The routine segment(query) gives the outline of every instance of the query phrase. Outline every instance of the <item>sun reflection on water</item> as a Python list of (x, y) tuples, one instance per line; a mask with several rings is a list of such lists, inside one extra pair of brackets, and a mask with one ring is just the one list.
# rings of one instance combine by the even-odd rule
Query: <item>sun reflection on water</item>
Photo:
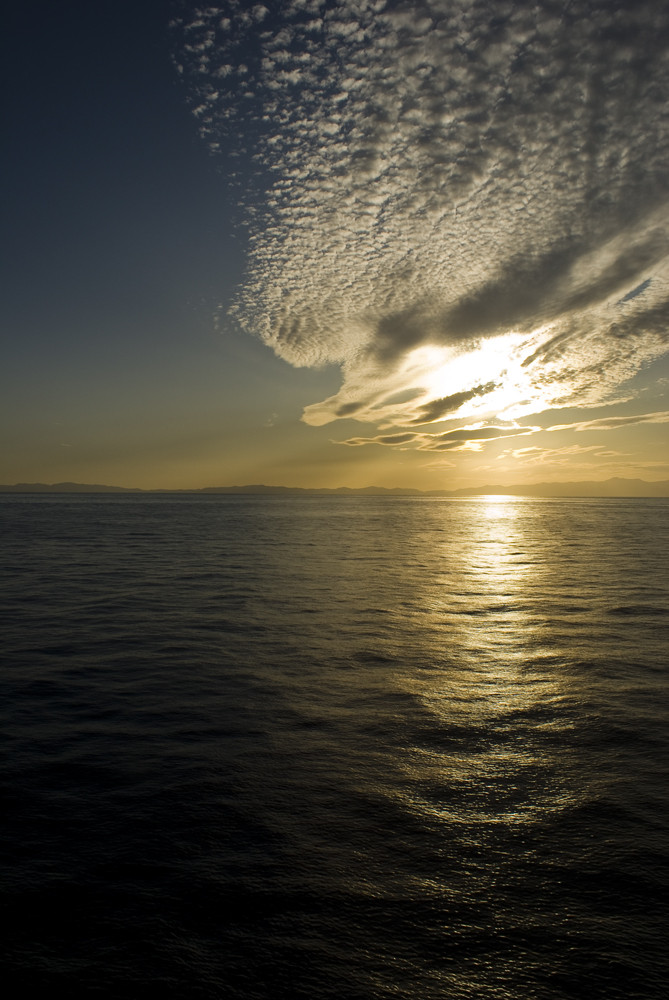
[(408, 806), (415, 811), (469, 830), (476, 837), (501, 824), (535, 824), (575, 803), (577, 794), (571, 783), (560, 736), (569, 725), (566, 709), (570, 697), (558, 650), (546, 644), (542, 599), (546, 567), (540, 564), (536, 546), (537, 517), (526, 518), (526, 502), (507, 496), (488, 496), (476, 501), (478, 516), (468, 521), (476, 530), (450, 536), (443, 544), (441, 575), (426, 583), (423, 598), (428, 609), (424, 643), (425, 667), (412, 686), (428, 715), (425, 741), (411, 749), (406, 765)]

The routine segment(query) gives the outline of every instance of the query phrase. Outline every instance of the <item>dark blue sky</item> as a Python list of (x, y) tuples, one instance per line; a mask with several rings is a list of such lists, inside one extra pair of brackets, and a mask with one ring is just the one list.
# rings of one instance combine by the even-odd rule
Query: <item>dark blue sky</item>
[(101, 321), (100, 306), (105, 303), (106, 320), (156, 320), (164, 324), (175, 309), (219, 296), (221, 273), (236, 267), (225, 232), (230, 209), (225, 185), (194, 132), (183, 89), (169, 61), (168, 3), (92, 2), (18, 5), (11, 30), (5, 33), (7, 51), (3, 57), (8, 95), (5, 135), (11, 138), (4, 170), (8, 205), (5, 274), (7, 281), (5, 306), (19, 336), (42, 334), (48, 351), (52, 329), (66, 323), (79, 330), (82, 342), (88, 338), (89, 323)]
[(170, 61), (176, 41), (168, 26), (173, 3), (99, 0), (94, 1), (14, 5), (3, 30), (4, 133), (3, 182), (5, 196), (1, 322), (3, 332), (3, 481), (103, 479), (148, 485), (188, 485), (229, 480), (231, 474), (259, 474), (255, 451), (270, 461), (275, 448), (266, 429), (285, 410), (294, 422), (313, 391), (314, 377), (307, 378), (300, 394), (297, 375), (254, 339), (217, 328), (216, 312), (240, 278), (244, 264), (244, 230), (233, 226), (239, 192), (228, 184), (225, 152), (214, 158), (199, 137), (187, 104), (187, 90)]

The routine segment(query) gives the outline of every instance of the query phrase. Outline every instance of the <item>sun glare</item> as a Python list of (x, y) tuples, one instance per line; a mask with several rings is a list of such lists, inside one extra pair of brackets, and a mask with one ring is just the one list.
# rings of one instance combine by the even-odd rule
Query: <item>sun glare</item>
[(411, 371), (419, 377), (426, 391), (425, 401), (447, 398), (469, 390), (485, 389), (465, 401), (459, 409), (447, 415), (450, 420), (456, 411), (459, 417), (475, 416), (480, 419), (493, 416), (511, 420), (545, 408), (550, 402), (548, 389), (533, 382), (530, 370), (522, 365), (524, 360), (546, 336), (548, 328), (540, 327), (530, 336), (513, 332), (480, 342), (475, 349), (457, 353), (451, 348), (432, 346), (419, 348), (411, 355)]
[(512, 495), (502, 494), (488, 494), (480, 497), (479, 500), (484, 503), (483, 512), (486, 518), (492, 520), (513, 520), (519, 515), (519, 509), (518, 498)]

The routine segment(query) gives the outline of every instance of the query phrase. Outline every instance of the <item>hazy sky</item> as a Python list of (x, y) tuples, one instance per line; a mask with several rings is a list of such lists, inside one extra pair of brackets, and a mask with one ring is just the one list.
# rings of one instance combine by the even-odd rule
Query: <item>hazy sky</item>
[(618, 476), (669, 479), (669, 7), (663, 2), (517, 2), (356, 0), (194, 4), (152, 0), (18, 4), (3, 26), (5, 227), (2, 301), (2, 483), (73, 480), (152, 488), (257, 483), (312, 486), (416, 486), (424, 489)]

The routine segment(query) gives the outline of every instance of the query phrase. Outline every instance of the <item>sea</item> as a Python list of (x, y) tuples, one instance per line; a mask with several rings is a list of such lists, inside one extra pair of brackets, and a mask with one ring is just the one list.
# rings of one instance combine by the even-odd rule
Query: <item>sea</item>
[(669, 652), (669, 499), (561, 499), (183, 494), (7, 494), (0, 496), (2, 543), (1, 731), (2, 977), (7, 996), (209, 1000), (568, 1000), (665, 1000), (669, 994), (669, 741), (667, 679)]

